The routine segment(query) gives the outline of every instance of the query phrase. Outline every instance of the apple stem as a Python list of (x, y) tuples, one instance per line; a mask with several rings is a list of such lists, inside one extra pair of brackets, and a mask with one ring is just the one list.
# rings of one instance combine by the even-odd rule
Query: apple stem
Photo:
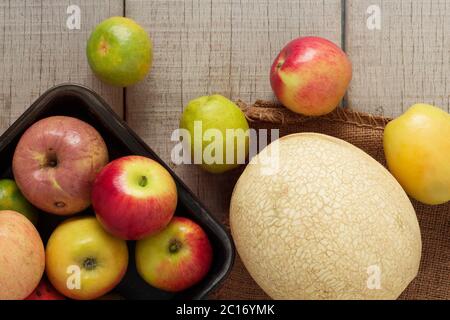
[(148, 181), (147, 177), (145, 176), (141, 176), (139, 181), (138, 183), (141, 187), (145, 187), (147, 185)]
[(96, 259), (92, 257), (88, 257), (83, 261), (83, 265), (84, 269), (89, 270), (94, 270), (97, 264)]
[(52, 152), (50, 152), (46, 157), (45, 164), (43, 164), (47, 167), (55, 168), (58, 164), (58, 160), (56, 154)]
[(180, 241), (176, 239), (174, 239), (170, 241), (169, 246), (169, 251), (170, 253), (174, 253), (178, 252), (182, 245)]

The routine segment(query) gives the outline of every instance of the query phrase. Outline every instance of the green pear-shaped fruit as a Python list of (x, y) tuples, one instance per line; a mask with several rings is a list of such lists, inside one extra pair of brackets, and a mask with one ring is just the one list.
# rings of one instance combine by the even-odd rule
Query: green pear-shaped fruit
[(237, 105), (228, 99), (220, 95), (212, 95), (197, 98), (189, 102), (184, 111), (180, 123), (180, 128), (185, 129), (189, 132), (190, 136), (189, 143), (192, 158), (195, 164), (200, 164), (202, 168), (211, 173), (222, 173), (228, 171), (237, 167), (244, 162), (248, 154), (249, 144), (249, 126), (244, 114)]

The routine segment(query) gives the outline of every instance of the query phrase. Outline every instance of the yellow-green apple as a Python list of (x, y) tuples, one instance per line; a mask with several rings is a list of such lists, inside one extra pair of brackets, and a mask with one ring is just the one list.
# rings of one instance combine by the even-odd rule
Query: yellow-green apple
[(108, 152), (104, 141), (98, 132), (90, 125), (76, 118), (61, 116), (53, 116), (34, 123), (22, 136), (16, 148), (13, 158), (13, 171), (16, 182), (23, 195), (35, 206), (47, 212), (59, 215), (69, 215), (86, 209), (90, 204), (90, 195), (93, 181), (95, 176), (108, 161)]
[(212, 173), (222, 173), (233, 169), (244, 163), (248, 154), (249, 144), (249, 125), (243, 112), (235, 103), (223, 96), (217, 94), (209, 96), (202, 96), (194, 99), (189, 102), (184, 111), (180, 120), (180, 128), (188, 131), (190, 140), (183, 137), (184, 150), (190, 150), (191, 156), (195, 164), (200, 164), (203, 169)]
[(38, 286), (25, 300), (65, 300), (65, 297), (56, 290), (47, 280), (43, 279), (42, 279)]
[(279, 101), (291, 111), (302, 114), (312, 116), (324, 115), (334, 110), (344, 96), (352, 76), (352, 66), (346, 54), (335, 44), (323, 38), (317, 37), (302, 37), (291, 41), (284, 47), (275, 59), (270, 70), (270, 80), (272, 88)]
[(175, 182), (171, 175), (164, 167), (154, 160), (140, 156), (126, 156), (110, 162), (98, 175), (95, 180), (92, 192), (92, 204), (98, 219), (105, 229), (114, 235), (123, 239), (130, 240), (141, 239), (164, 228), (170, 221), (175, 211), (177, 203), (177, 190)]
[(38, 285), (42, 277), (45, 266), (45, 256), (43, 243), (38, 232), (32, 223), (23, 215), (17, 212), (3, 209), (0, 213), (0, 300), (21, 300), (26, 298)]
[(128, 251), (126, 242), (113, 236), (106, 232), (94, 217), (85, 216), (68, 219), (58, 225), (49, 238), (46, 249), (46, 274), (53, 286), (64, 295), (73, 299), (86, 300), (98, 298), (113, 289), (122, 279), (127, 269), (128, 261)]
[(138, 272), (143, 279), (149, 284), (160, 289), (171, 292), (176, 292), (181, 291), (190, 287), (202, 280), (209, 270), (212, 262), (212, 248), (209, 240), (203, 229), (197, 224), (191, 220), (183, 217), (174, 217), (170, 223), (165, 229), (154, 235), (148, 237), (137, 242), (135, 258)]

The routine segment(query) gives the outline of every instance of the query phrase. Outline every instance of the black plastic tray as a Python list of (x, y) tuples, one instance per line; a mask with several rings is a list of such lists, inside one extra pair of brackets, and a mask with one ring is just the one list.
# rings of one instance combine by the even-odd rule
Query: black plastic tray
[[(0, 178), (13, 178), (11, 167), (13, 154), (18, 141), (25, 130), (38, 120), (52, 115), (63, 115), (78, 118), (90, 124), (100, 132), (108, 147), (110, 160), (130, 154), (146, 156), (159, 162), (171, 173), (177, 184), (178, 198), (178, 203), (175, 215), (188, 217), (199, 223), (208, 235), (213, 248), (213, 260), (211, 268), (207, 276), (198, 284), (184, 291), (175, 294), (162, 291), (148, 285), (141, 279), (136, 270), (134, 258), (134, 241), (128, 241), (130, 258), (127, 273), (121, 282), (114, 291), (118, 293), (126, 299), (202, 299), (217, 286), (227, 275), (234, 260), (234, 249), (231, 239), (218, 222), (213, 218), (199, 201), (180, 179), (174, 173), (114, 112), (103, 99), (89, 89), (78, 85), (66, 84), (51, 88), (35, 101), (27, 111), (16, 121), (10, 126), (0, 138)], [(44, 213), (39, 216), (38, 229), (45, 244), (56, 225), (66, 218)], [(88, 208), (85, 212), (79, 214), (93, 214), (92, 209)]]

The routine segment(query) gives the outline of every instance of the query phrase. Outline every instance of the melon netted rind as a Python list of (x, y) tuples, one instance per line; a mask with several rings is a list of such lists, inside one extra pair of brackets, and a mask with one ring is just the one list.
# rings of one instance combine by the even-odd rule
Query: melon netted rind
[[(275, 299), (396, 299), (417, 275), (421, 254), (421, 236), (416, 214), (409, 199), (399, 184), (384, 167), (360, 149), (340, 139), (315, 133), (301, 133), (286, 136), (272, 143), (252, 159), (239, 179), (233, 192), (230, 208), (230, 222), (232, 234), (238, 252), (246, 268), (254, 279), (268, 295)], [(279, 166), (268, 169), (266, 157), (278, 149)]]

